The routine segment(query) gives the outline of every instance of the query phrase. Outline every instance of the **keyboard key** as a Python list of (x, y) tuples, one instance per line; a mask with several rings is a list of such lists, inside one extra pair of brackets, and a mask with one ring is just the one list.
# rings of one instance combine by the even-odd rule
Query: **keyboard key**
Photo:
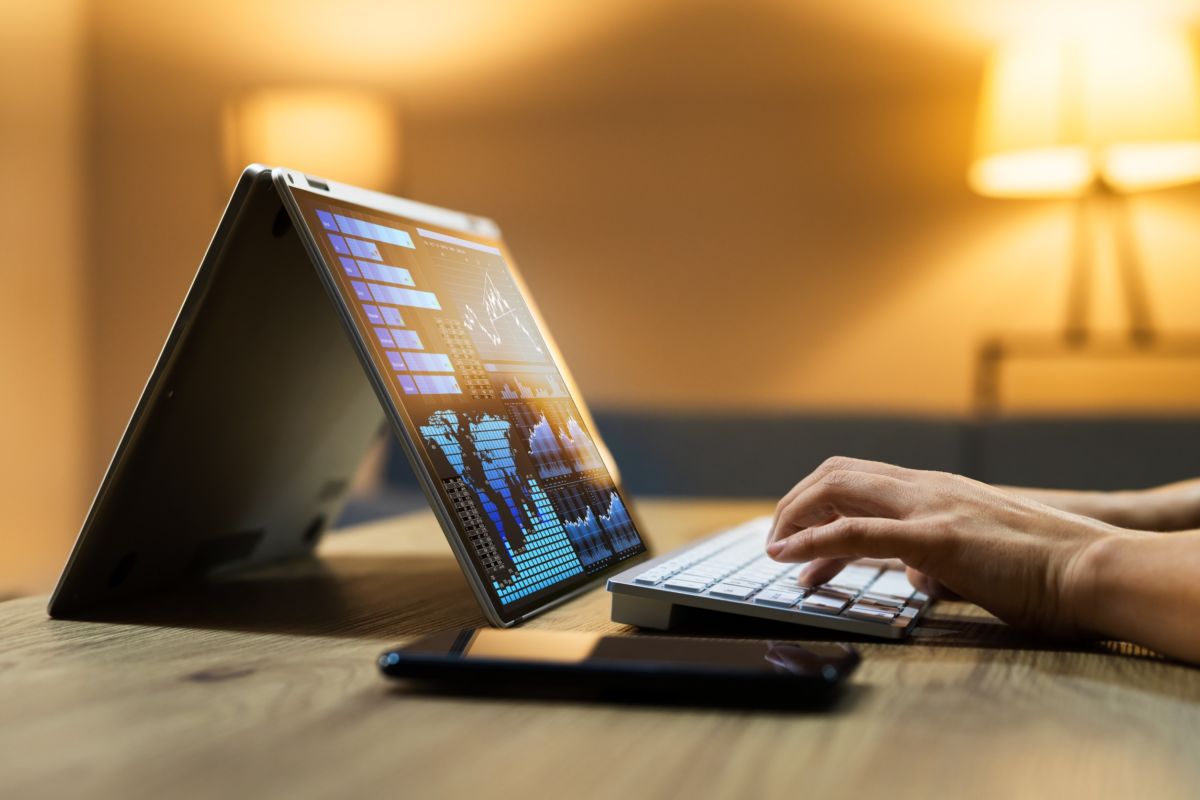
[(689, 569), (674, 576), (674, 579), (678, 579), (704, 583), (708, 585), (718, 582), (718, 578), (706, 574), (701, 572), (695, 572)]
[(849, 601), (843, 594), (830, 592), (824, 589), (819, 589), (805, 598), (801, 606), (803, 610), (832, 614), (839, 614)]
[(765, 581), (753, 580), (735, 576), (725, 580), (724, 583), (734, 585), (738, 585), (746, 587), (751, 587), (755, 589), (760, 589), (767, 585)]
[(897, 610), (878, 606), (873, 604), (860, 602), (853, 605), (846, 612), (846, 616), (872, 621), (889, 622), (895, 617)]
[(695, 575), (702, 575), (716, 578), (724, 575), (727, 571), (705, 564), (699, 564), (688, 568), (686, 572)]
[(757, 595), (754, 599), (755, 603), (759, 604), (786, 608), (794, 605), (803, 598), (804, 593), (800, 591), (776, 590), (766, 590)]
[(828, 581), (826, 585), (839, 587), (856, 591), (860, 591), (867, 587), (876, 577), (879, 573), (878, 569), (849, 566), (836, 576)]
[(821, 593), (829, 597), (839, 598), (848, 602), (854, 599), (858, 594), (858, 592), (837, 587), (826, 586), (822, 586), (817, 588)]
[(717, 596), (741, 600), (747, 599), (757, 591), (757, 588), (725, 583), (720, 583), (709, 590), (709, 594)]
[(887, 598), (879, 599), (863, 595), (858, 598), (857, 603), (894, 613), (898, 612), (905, 607), (904, 601), (897, 601), (892, 598)]
[(889, 595), (901, 598), (906, 598), (912, 595), (915, 591), (903, 572), (893, 570), (885, 572), (873, 583), (869, 586), (869, 590), (872, 594), (883, 595)]
[(668, 576), (671, 572), (660, 570), (653, 570), (640, 574), (635, 579), (636, 583), (653, 585), (659, 583)]
[(667, 581), (664, 585), (667, 588), (692, 592), (700, 592), (707, 588), (711, 583), (711, 581), (704, 581), (690, 580), (679, 577), (675, 577)]
[(872, 591), (867, 591), (860, 596), (860, 600), (872, 602), (878, 605), (883, 605), (899, 609), (905, 605), (905, 599), (889, 595), (878, 594)]

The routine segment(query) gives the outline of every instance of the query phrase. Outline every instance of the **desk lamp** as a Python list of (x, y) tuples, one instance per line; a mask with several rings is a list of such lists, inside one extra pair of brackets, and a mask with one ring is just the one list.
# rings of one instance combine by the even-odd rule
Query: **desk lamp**
[[(996, 197), (1059, 197), (1073, 200), (1075, 232), (1063, 336), (1052, 342), (989, 340), (981, 351), (976, 386), (976, 402), (985, 410), (996, 404), (999, 361), (1018, 350), (1034, 356), (1090, 351), (1138, 353), (1160, 345), (1141, 272), (1126, 199), (1130, 193), (1200, 180), (1200, 109), (1194, 48), (1184, 30), (1114, 27), (1104, 30), (1031, 37), (1012, 41), (995, 50), (985, 73), (978, 114), (975, 157), (969, 169), (969, 184), (980, 194)], [(1092, 246), (1097, 219), (1105, 220), (1114, 249), (1129, 326), (1126, 339), (1107, 344), (1094, 342), (1089, 326), (1089, 292), (1095, 267)]]

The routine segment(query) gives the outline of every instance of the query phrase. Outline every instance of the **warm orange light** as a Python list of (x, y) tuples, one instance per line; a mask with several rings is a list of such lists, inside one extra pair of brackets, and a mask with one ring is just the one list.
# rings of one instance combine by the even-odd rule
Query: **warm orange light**
[(1088, 150), (1083, 147), (1049, 147), (998, 153), (977, 159), (972, 165), (969, 174), (970, 183), (976, 191), (989, 196), (1051, 196), (1075, 193), (1087, 186), (1094, 176)]
[(1108, 23), (1013, 41), (997, 50), (987, 68), (980, 105), (975, 158), (968, 175), (973, 189), (990, 196), (1069, 196), (1081, 193), (1098, 177), (1122, 192), (1156, 188), (1200, 179), (1200, 96), (1197, 91), (1195, 54), (1189, 37), (1180, 30), (1140, 28)]
[(227, 153), (232, 169), (236, 170), (252, 162), (290, 167), (310, 173), (365, 187), (386, 189), (399, 176), (401, 139), (397, 110), (387, 99), (371, 92), (354, 89), (289, 87), (265, 89), (246, 94), (228, 105), (225, 111)]

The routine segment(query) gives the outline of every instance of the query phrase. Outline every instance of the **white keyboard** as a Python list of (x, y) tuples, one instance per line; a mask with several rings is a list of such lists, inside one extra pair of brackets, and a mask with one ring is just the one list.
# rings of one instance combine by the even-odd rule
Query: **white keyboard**
[(905, 637), (928, 604), (928, 598), (910, 585), (903, 571), (885, 568), (873, 561), (854, 562), (823, 586), (801, 587), (796, 580), (804, 564), (785, 564), (774, 561), (765, 554), (765, 542), (773, 520), (764, 516), (684, 548), (640, 564), (610, 579), (607, 586), (613, 597), (612, 620), (645, 628), (669, 629), (680, 607), (696, 607), (888, 638)]

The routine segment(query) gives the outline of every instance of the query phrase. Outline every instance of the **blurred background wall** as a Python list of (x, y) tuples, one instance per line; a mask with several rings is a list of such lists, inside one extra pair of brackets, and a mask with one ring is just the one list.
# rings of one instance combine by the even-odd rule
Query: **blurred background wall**
[(0, 269), (0, 492), (0, 593), (44, 587), (52, 580), (79, 525), (89, 484), (96, 477), (94, 388), (89, 363), (94, 354), (91, 330), (95, 309), (88, 297), (87, 218), (83, 205), (89, 170), (84, 157), (87, 53), (86, 13), (84, 2), (58, 0), (44, 5), (7, 3), (0, 29), (0, 172), (7, 184), (0, 203), (5, 242)]
[[(737, 413), (869, 413), (961, 418), (970, 412), (973, 357), (982, 336), (996, 329), (1047, 331), (1059, 323), (1070, 239), (1069, 207), (1060, 201), (987, 199), (971, 193), (966, 181), (982, 67), (992, 43), (1054, 3), (931, 0), (818, 2), (623, 0), (572, 3), (526, 0), (160, 3), (143, 0), (4, 1), (2, 80), (5, 248), (2, 281), (4, 539), (0, 554), (0, 589), (43, 588), (57, 569), (180, 303), (237, 174), (224, 147), (223, 110), (242, 93), (269, 86), (352, 86), (388, 98), (401, 122), (398, 172), (378, 188), (497, 218), (585, 395), (596, 408)], [(1138, 198), (1133, 208), (1158, 318), (1164, 328), (1189, 326), (1200, 290), (1196, 187)], [(1078, 374), (1050, 379), (1035, 367), (1014, 383), (1014, 408), (1075, 413), (1189, 411), (1200, 393), (1195, 370), (1142, 364), (1134, 381)], [(1098, 328), (1120, 328), (1115, 278), (1102, 262), (1094, 301)], [(1191, 25), (1199, 11), (1175, 2), (1139, 5)]]

